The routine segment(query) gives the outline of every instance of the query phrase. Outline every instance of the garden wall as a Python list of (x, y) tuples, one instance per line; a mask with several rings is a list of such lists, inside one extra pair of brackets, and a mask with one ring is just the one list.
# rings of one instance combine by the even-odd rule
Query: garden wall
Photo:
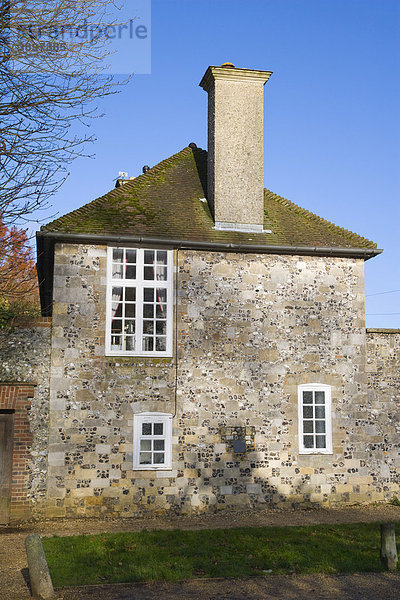
[(368, 465), (373, 478), (379, 481), (386, 498), (396, 495), (400, 499), (399, 489), (400, 481), (400, 329), (367, 329), (367, 363), (366, 368), (368, 376), (368, 400), (366, 408), (365, 430), (372, 436), (366, 448)]
[(49, 385), (51, 330), (51, 319), (43, 319), (30, 328), (14, 327), (0, 330), (0, 411), (12, 413), (14, 417), (12, 456), (12, 481), (10, 497), (9, 521), (17, 521), (38, 514), (42, 514), (46, 492), (49, 406)]

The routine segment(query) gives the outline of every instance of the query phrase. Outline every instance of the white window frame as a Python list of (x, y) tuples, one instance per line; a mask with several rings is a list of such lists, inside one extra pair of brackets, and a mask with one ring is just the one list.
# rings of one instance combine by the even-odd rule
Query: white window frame
[[(168, 413), (144, 412), (146, 413), (138, 413), (134, 414), (133, 429), (133, 470), (172, 470), (172, 414)], [(140, 464), (140, 441), (146, 437), (148, 439), (164, 439), (164, 455), (165, 461), (161, 464)], [(162, 436), (143, 436), (142, 431), (142, 423), (163, 423), (164, 427), (164, 432)]]
[[(174, 297), (173, 282), (174, 278), (173, 263), (173, 250), (166, 250), (162, 248), (135, 248), (123, 246), (109, 246), (107, 252), (107, 281), (106, 304), (106, 325), (105, 354), (108, 356), (140, 356), (171, 357), (173, 344), (173, 309)], [(135, 350), (116, 350), (111, 347), (112, 299), (112, 287), (136, 287), (136, 313)], [(147, 351), (142, 349), (143, 319), (143, 289), (146, 288), (164, 288), (167, 290), (166, 351), (157, 350)], [(112, 274), (112, 265), (113, 249), (124, 249), (136, 251), (136, 279), (113, 279)], [(144, 259), (144, 252), (147, 250), (155, 251), (162, 250), (167, 252), (167, 281), (149, 280), (145, 280), (143, 271)]]
[[(299, 454), (332, 454), (332, 419), (331, 396), (331, 386), (324, 384), (313, 383), (309, 384), (303, 384), (298, 386), (298, 425), (299, 447)], [(304, 445), (304, 441), (303, 437), (304, 433), (303, 404), (303, 391), (309, 391), (313, 392), (320, 391), (324, 392), (325, 396), (325, 424), (326, 444), (326, 448), (306, 448)]]

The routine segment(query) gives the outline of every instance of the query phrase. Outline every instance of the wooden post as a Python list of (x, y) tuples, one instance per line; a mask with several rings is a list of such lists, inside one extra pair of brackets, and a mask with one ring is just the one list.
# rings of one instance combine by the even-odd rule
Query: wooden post
[(54, 590), (49, 572), (47, 563), (41, 540), (38, 534), (29, 534), (26, 539), (25, 542), (30, 580), (32, 590), (32, 594), (35, 599), (42, 600), (52, 600), (55, 596)]
[(381, 544), (380, 555), (381, 561), (385, 567), (388, 571), (393, 571), (397, 569), (398, 558), (396, 545), (395, 530), (395, 523), (384, 523), (380, 525), (381, 531)]

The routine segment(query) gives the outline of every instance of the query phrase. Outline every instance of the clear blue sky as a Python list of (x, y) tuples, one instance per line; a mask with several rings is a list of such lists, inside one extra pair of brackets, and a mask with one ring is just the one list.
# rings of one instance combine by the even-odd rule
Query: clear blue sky
[(90, 126), (98, 140), (87, 150), (95, 155), (95, 159), (81, 159), (73, 163), (68, 181), (53, 199), (54, 213), (63, 214), (98, 197), (112, 188), (119, 171), (126, 171), (132, 176), (139, 174), (144, 164), (153, 165), (194, 141), (199, 147), (207, 148), (207, 95), (198, 85), (208, 65), (230, 61), (239, 67), (273, 70), (274, 74), (265, 87), (265, 187), (337, 224), (376, 241), (385, 253), (366, 262), (367, 327), (400, 327), (400, 292), (380, 294), (400, 289), (400, 211), (399, 207), (400, 175), (400, 0), (152, 0), (152, 56), (151, 75), (137, 75), (119, 94), (101, 101), (99, 109), (106, 114)]

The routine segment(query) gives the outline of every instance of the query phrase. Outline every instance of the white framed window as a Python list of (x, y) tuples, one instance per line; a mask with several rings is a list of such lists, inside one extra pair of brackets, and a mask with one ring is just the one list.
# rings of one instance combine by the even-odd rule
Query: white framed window
[(133, 470), (167, 470), (171, 469), (172, 432), (172, 415), (168, 413), (148, 413), (134, 414), (133, 449)]
[(152, 356), (172, 356), (173, 304), (173, 250), (138, 249), (121, 247), (108, 247), (107, 279), (106, 355)]
[(312, 384), (306, 384), (298, 386), (298, 412), (299, 434), (299, 448), (300, 454), (328, 454), (332, 453), (332, 434), (331, 411), (331, 388), (329, 385), (314, 383)]

